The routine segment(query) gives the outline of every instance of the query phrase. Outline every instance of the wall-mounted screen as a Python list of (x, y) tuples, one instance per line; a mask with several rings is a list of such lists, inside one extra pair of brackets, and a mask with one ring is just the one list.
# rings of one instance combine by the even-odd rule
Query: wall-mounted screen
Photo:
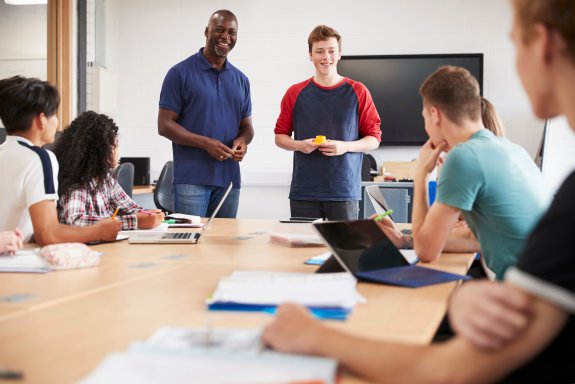
[(418, 146), (424, 144), (428, 137), (424, 129), (424, 121), (421, 115), (422, 107), (422, 101), (419, 92), (419, 87), (425, 78), (439, 67), (445, 65), (461, 66), (467, 69), (476, 77), (483, 93), (483, 53), (474, 53), (472, 54), (442, 54), (406, 55), (350, 56), (343, 56), (338, 65), (338, 70), (341, 75), (361, 82), (369, 89), (381, 118), (382, 140), (381, 145), (392, 146)]

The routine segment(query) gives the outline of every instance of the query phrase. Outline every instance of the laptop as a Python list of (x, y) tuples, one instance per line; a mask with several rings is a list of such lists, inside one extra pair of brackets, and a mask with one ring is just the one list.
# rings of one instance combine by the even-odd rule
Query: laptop
[(217, 214), (232, 189), (233, 184), (230, 182), (229, 186), (215, 209), (199, 232), (149, 232), (151, 233), (140, 232), (133, 236), (129, 237), (128, 242), (132, 244), (158, 244), (175, 243), (196, 244), (199, 240), (204, 231), (208, 228), (208, 225)]
[(327, 272), (339, 272), (344, 271), (350, 273), (360, 280), (409, 287), (416, 287), (456, 280), (467, 280), (468, 276), (449, 273), (423, 267), (416, 266), (419, 260), (412, 251), (402, 253), (391, 241), (373, 220), (356, 220), (354, 221), (346, 221), (314, 223), (314, 228), (324, 240), (332, 253), (331, 257), (317, 270), (318, 273)]

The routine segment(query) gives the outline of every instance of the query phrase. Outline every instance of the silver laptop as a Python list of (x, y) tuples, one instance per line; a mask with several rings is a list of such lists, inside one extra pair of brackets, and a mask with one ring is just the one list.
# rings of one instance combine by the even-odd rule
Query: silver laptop
[(177, 243), (196, 244), (205, 230), (207, 229), (210, 222), (217, 214), (232, 189), (233, 184), (231, 182), (217, 206), (213, 212), (199, 232), (151, 232), (149, 233), (141, 232), (131, 237), (129, 237), (128, 242), (132, 244), (154, 244)]

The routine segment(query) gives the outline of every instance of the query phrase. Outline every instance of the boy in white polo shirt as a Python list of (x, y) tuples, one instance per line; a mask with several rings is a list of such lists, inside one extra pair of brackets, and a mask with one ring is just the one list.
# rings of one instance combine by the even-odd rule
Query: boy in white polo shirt
[(111, 218), (89, 227), (73, 227), (59, 224), (56, 209), (58, 163), (53, 153), (40, 147), (53, 142), (58, 124), (57, 112), (60, 100), (58, 90), (47, 82), (18, 76), (0, 80), (0, 117), (7, 133), (6, 141), (0, 147), (0, 178), (4, 185), (0, 202), (0, 230), (20, 228), (25, 242), (33, 240), (41, 245), (66, 242), (114, 241), (122, 223)]

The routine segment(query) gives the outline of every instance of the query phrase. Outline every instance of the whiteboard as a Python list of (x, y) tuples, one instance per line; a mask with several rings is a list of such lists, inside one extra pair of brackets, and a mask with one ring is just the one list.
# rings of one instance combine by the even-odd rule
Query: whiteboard
[(548, 185), (555, 193), (565, 179), (575, 168), (575, 132), (570, 128), (567, 120), (563, 115), (546, 121), (544, 133), (543, 151), (541, 161), (541, 169), (543, 176)]

